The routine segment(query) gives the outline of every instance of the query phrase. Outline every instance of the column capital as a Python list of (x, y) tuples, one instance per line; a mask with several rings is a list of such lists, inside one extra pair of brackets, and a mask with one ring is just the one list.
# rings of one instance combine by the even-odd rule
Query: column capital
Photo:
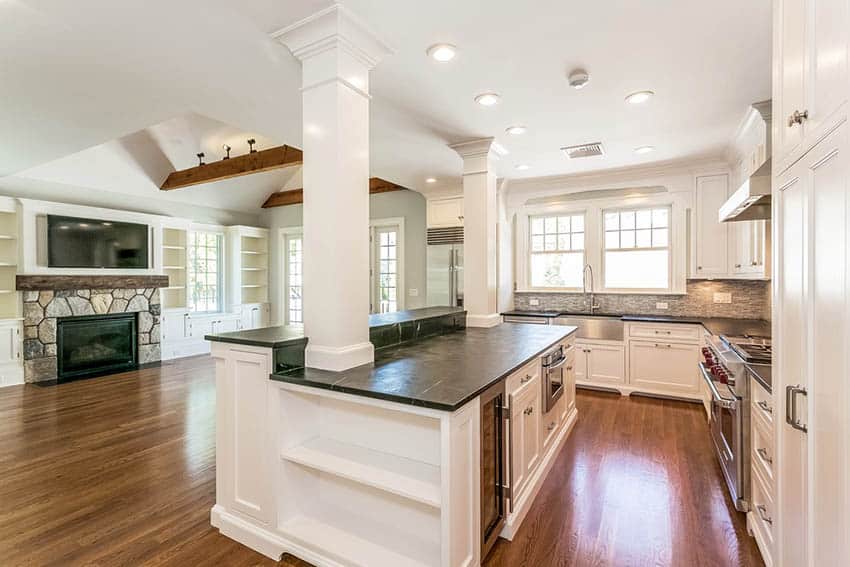
[(449, 145), (449, 147), (457, 152), (464, 161), (463, 172), (464, 175), (486, 173), (492, 170), (492, 162), (498, 160), (500, 156), (493, 150), (494, 138), (492, 137), (484, 138), (466, 141)]
[(299, 60), (303, 61), (334, 49), (341, 49), (369, 70), (373, 69), (384, 57), (393, 53), (392, 49), (359, 18), (341, 4), (335, 4), (271, 34), (271, 37), (283, 43)]

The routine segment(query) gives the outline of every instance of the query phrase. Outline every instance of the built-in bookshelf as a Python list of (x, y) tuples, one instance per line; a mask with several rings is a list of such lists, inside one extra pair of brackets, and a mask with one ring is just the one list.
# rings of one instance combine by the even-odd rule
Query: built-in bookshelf
[(160, 290), (163, 308), (169, 309), (186, 308), (187, 302), (187, 230), (182, 228), (173, 228), (163, 227), (162, 232), (162, 264), (163, 273), (169, 277), (169, 286)]
[(9, 198), (1, 198), (0, 203), (0, 320), (19, 317), (19, 307), (18, 294), (16, 290), (16, 280), (19, 245), (18, 241), (19, 227), (16, 200)]
[(267, 303), (269, 299), (269, 243), (268, 230), (260, 228), (243, 226), (230, 227), (230, 242), (232, 247), (231, 262), (232, 286), (230, 292), (230, 300), (233, 305), (241, 305)]

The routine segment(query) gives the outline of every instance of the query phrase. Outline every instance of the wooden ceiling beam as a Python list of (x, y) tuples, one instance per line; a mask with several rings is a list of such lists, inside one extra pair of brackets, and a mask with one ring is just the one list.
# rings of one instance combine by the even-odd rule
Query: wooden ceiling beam
[(161, 185), (160, 189), (166, 191), (201, 184), (209, 183), (251, 174), (298, 165), (303, 162), (303, 154), (300, 149), (284, 145), (194, 167), (188, 169), (172, 172)]
[[(270, 208), (303, 203), (303, 189), (299, 188), (290, 190), (276, 192), (271, 194), (262, 206), (262, 208)], [(376, 194), (403, 190), (407, 190), (407, 188), (374, 176), (369, 181), (369, 194)]]

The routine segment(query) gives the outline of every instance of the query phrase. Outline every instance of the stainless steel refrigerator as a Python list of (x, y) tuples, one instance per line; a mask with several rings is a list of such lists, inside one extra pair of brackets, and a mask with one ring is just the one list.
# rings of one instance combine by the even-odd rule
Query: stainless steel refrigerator
[(463, 306), (463, 244), (428, 244), (427, 249), (427, 306)]

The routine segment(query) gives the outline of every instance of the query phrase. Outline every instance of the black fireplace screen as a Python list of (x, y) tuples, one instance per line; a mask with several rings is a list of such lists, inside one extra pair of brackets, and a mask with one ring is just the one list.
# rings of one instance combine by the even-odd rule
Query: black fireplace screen
[(57, 335), (58, 381), (63, 381), (78, 378), (132, 369), (137, 367), (137, 316), (135, 312), (110, 315), (102, 315), (61, 318), (57, 321)]

